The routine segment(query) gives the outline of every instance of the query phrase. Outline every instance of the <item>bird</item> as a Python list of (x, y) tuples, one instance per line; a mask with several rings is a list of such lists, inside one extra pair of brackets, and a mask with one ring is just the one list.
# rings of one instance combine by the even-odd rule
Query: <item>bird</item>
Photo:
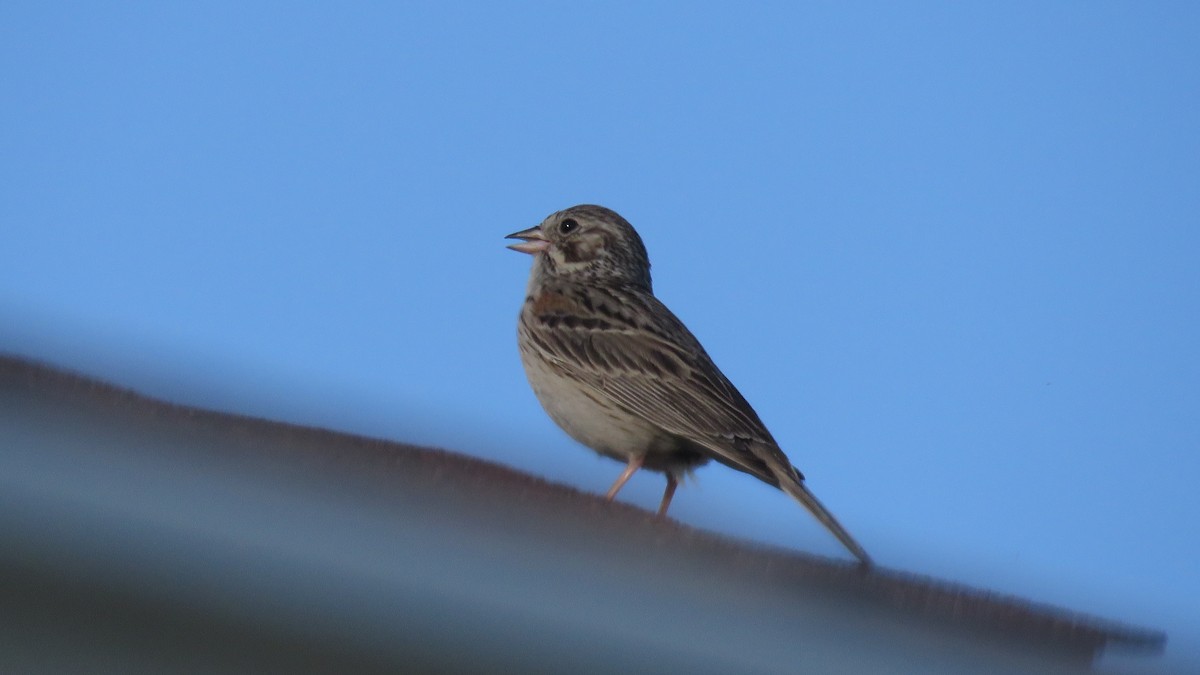
[(643, 469), (664, 473), (667, 482), (657, 514), (664, 517), (681, 479), (711, 460), (748, 474), (786, 493), (805, 506), (865, 568), (873, 565), (870, 556), (808, 488), (803, 474), (795, 468), (749, 403), (720, 370), (690, 330), (653, 293), (648, 254), (640, 235), (626, 219), (607, 207), (585, 204), (552, 213), (536, 226), (505, 236), (519, 241), (507, 247), (534, 257), (525, 296), (518, 320), (518, 350), (530, 385), (548, 416), (572, 438), (602, 455), (626, 463), (605, 497), (611, 502), (633, 474)]

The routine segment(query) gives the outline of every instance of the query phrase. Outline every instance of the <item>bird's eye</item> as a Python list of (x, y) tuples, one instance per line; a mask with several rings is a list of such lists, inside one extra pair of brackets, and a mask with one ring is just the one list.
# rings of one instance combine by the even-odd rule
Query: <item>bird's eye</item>
[(560, 222), (559, 227), (560, 233), (567, 234), (577, 229), (578, 227), (578, 223), (575, 219), (567, 218)]

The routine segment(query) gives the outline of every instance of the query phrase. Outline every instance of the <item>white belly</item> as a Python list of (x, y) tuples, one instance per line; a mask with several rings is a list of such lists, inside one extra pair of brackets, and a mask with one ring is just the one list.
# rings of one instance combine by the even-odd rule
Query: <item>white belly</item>
[(655, 427), (605, 401), (603, 394), (583, 384), (567, 379), (543, 360), (523, 353), (522, 360), (530, 383), (538, 399), (549, 416), (574, 439), (602, 454), (623, 460), (633, 457), (673, 451), (677, 443), (674, 438)]

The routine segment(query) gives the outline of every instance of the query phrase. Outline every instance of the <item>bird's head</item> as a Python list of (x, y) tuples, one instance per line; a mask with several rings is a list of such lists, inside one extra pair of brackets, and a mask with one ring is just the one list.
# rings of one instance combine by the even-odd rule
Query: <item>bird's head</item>
[(521, 241), (507, 248), (534, 255), (534, 275), (588, 283), (618, 283), (635, 285), (650, 289), (650, 265), (644, 244), (634, 228), (616, 212), (601, 206), (580, 205), (549, 215), (540, 225), (506, 236)]

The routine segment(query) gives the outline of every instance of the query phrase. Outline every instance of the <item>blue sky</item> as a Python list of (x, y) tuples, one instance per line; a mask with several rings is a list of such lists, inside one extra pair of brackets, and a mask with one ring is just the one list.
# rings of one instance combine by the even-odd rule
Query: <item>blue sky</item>
[[(9, 1), (0, 6), (0, 350), (45, 359), (174, 400), (446, 447), (482, 455), (590, 490), (603, 491), (621, 468), (575, 445), (546, 418), (526, 385), (515, 350), (515, 324), (530, 260), (504, 249), (503, 236), (577, 202), (602, 203), (626, 215), (647, 241), (659, 296), (686, 322), (755, 407), (819, 495), (881, 563), (1169, 630), (1168, 664), (1200, 667), (1200, 502), (1195, 485), (1200, 462), (1200, 6), (1193, 3), (824, 3), (820, 4), (490, 3), (94, 3), (72, 7)], [(685, 522), (783, 546), (839, 556), (838, 545), (785, 496), (745, 476), (714, 466), (680, 489), (671, 513)], [(662, 479), (638, 476), (622, 497), (652, 509)]]

